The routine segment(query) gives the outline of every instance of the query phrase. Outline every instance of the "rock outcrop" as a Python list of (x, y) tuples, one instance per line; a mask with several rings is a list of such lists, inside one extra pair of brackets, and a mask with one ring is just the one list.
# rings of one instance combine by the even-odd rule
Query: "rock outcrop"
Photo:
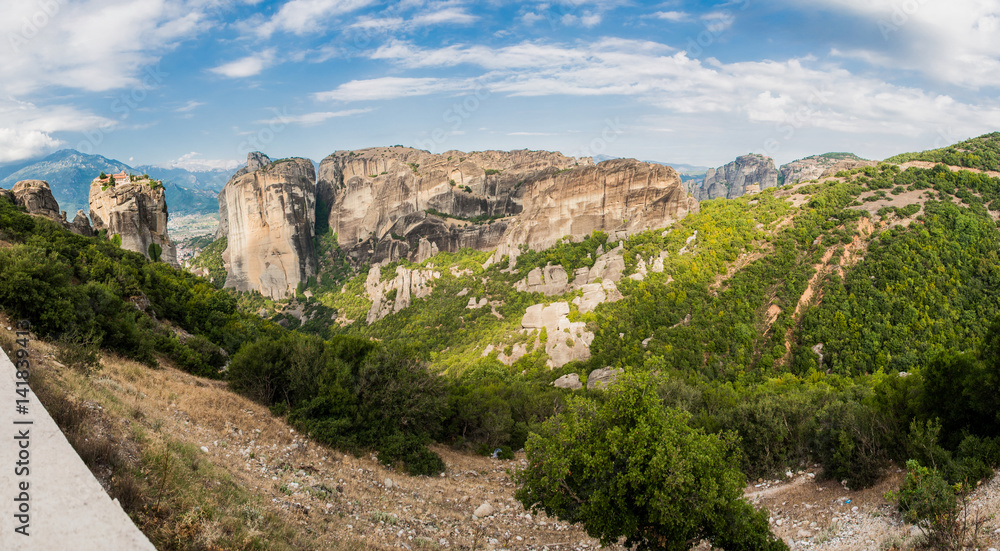
[(82, 209), (77, 211), (73, 221), (68, 226), (71, 231), (80, 235), (87, 236), (93, 236), (94, 232), (92, 228), (89, 220), (85, 212)]
[[(112, 182), (95, 179), (91, 185), (89, 196), (90, 215), (95, 233), (105, 229), (109, 238), (115, 235), (121, 236), (121, 248), (141, 253), (149, 259), (153, 244), (160, 248), (160, 260), (179, 268), (176, 258), (176, 245), (169, 239), (167, 227), (168, 214), (164, 188), (150, 180), (130, 181), (116, 185)], [(80, 221), (82, 213), (78, 211), (74, 226)]]
[(764, 189), (777, 186), (779, 173), (774, 164), (773, 159), (759, 154), (747, 154), (739, 157), (734, 161), (716, 169), (709, 169), (700, 185), (694, 180), (688, 182), (690, 192), (698, 201), (719, 198), (735, 198), (747, 194), (759, 192)]
[(529, 331), (536, 330), (540, 332), (544, 329), (546, 335), (545, 344), (545, 351), (549, 358), (547, 362), (548, 366), (554, 368), (560, 367), (572, 361), (582, 361), (590, 358), (590, 352), (589, 348), (595, 336), (592, 332), (587, 331), (585, 322), (569, 322), (570, 305), (565, 302), (558, 302), (550, 305), (538, 304), (528, 307), (522, 319), (521, 325), (523, 329)]
[(577, 373), (571, 373), (562, 376), (555, 380), (552, 385), (558, 388), (562, 388), (572, 390), (578, 390), (583, 388), (583, 384), (581, 382)]
[(338, 151), (325, 158), (320, 164), (317, 185), (318, 199), (329, 211), (328, 220), (341, 245), (358, 263), (388, 261), (405, 258), (415, 261), (425, 259), (435, 250), (453, 252), (466, 247), (482, 250), (492, 249), (500, 242), (512, 216), (522, 212), (521, 197), (526, 182), (534, 178), (579, 166), (593, 165), (590, 158), (579, 159), (552, 152), (520, 150), (510, 152), (490, 151), (466, 153), (454, 150), (439, 154), (403, 147), (379, 147), (353, 151)]
[(554, 173), (525, 182), (522, 198), (523, 210), (518, 217), (510, 222), (494, 257), (496, 261), (507, 255), (512, 263), (523, 244), (534, 250), (541, 250), (553, 246), (560, 238), (583, 239), (597, 229), (607, 232), (616, 240), (652, 228), (665, 227), (699, 209), (697, 200), (688, 196), (676, 171), (669, 167), (627, 159), (616, 159), (566, 172)]
[(315, 256), (313, 246), (315, 226), (315, 174), (312, 162), (307, 159), (295, 158), (271, 162), (264, 154), (252, 153), (248, 157), (248, 166), (237, 172), (220, 193), (220, 226), (215, 235), (228, 237), (228, 247), (223, 256), (228, 274), (225, 286), (242, 291), (255, 290), (270, 298), (282, 298), (293, 292), (298, 284), (315, 273)]
[(0, 196), (6, 197), (16, 205), (24, 207), (29, 214), (45, 217), (60, 223), (67, 229), (75, 233), (86, 236), (93, 236), (93, 231), (85, 213), (78, 211), (76, 217), (72, 223), (67, 221), (65, 212), (60, 212), (58, 204), (52, 193), (48, 182), (41, 180), (24, 180), (16, 183), (11, 191), (0, 189)]
[(624, 371), (619, 368), (606, 367), (591, 371), (587, 378), (587, 390), (594, 390), (605, 389), (616, 381), (618, 376)]
[[(786, 185), (825, 177), (829, 171), (838, 165), (853, 168), (870, 164), (875, 164), (874, 161), (867, 161), (850, 153), (829, 153), (821, 155), (816, 155), (793, 161), (779, 168), (781, 184)], [(843, 169), (838, 167), (834, 172)]]
[(381, 268), (377, 265), (371, 267), (365, 284), (366, 293), (372, 303), (365, 321), (370, 324), (383, 318), (391, 313), (396, 313), (409, 306), (414, 298), (420, 299), (429, 296), (433, 289), (430, 284), (434, 279), (440, 278), (441, 273), (433, 270), (413, 270), (400, 266), (396, 267), (396, 277), (385, 281), (381, 281)]
[(38, 215), (58, 221), (64, 218), (60, 214), (59, 206), (51, 191), (49, 184), (42, 180), (24, 180), (16, 183), (12, 189), (16, 204), (24, 207), (29, 214)]

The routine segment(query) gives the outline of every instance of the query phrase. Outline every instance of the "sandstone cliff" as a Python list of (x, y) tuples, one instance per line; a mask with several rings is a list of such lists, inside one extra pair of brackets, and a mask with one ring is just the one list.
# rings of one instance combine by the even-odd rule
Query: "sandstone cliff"
[(551, 152), (522, 150), (507, 152), (496, 151), (472, 152), (450, 151), (440, 154), (402, 147), (381, 147), (352, 151), (337, 151), (320, 163), (317, 187), (318, 199), (329, 212), (328, 221), (340, 244), (358, 262), (399, 259), (422, 260), (435, 251), (454, 251), (466, 247), (484, 250), (494, 248), (500, 241), (510, 221), (505, 218), (517, 215), (522, 209), (520, 196), (525, 182), (541, 175), (592, 164), (589, 158), (578, 159)]
[(854, 168), (871, 164), (875, 164), (874, 161), (867, 161), (850, 153), (829, 153), (821, 155), (816, 155), (793, 161), (780, 167), (779, 171), (783, 185), (821, 178), (830, 170), (839, 164), (846, 167)]
[(627, 159), (617, 159), (570, 171), (551, 174), (526, 182), (521, 199), (524, 210), (508, 226), (494, 258), (499, 259), (506, 254), (515, 259), (522, 244), (536, 251), (549, 248), (566, 235), (575, 240), (585, 237), (595, 230), (607, 231), (615, 240), (648, 229), (668, 226), (699, 208), (696, 200), (688, 196), (677, 173), (670, 167)]
[[(176, 245), (169, 239), (167, 227), (168, 215), (164, 188), (150, 180), (142, 180), (126, 182), (117, 185), (96, 179), (92, 182), (89, 194), (90, 213), (94, 231), (106, 230), (109, 238), (115, 235), (121, 236), (121, 247), (150, 257), (150, 246), (155, 244), (160, 247), (160, 260), (178, 268), (176, 257)], [(78, 212), (74, 225), (80, 220), (82, 212)]]
[(315, 273), (315, 257), (313, 247), (315, 224), (315, 174), (311, 160), (297, 158), (272, 161), (262, 154), (252, 152), (248, 157), (248, 167), (237, 172), (220, 194), (220, 225), (217, 236), (228, 236), (228, 247), (223, 256), (228, 274), (225, 286), (243, 291), (254, 290), (273, 298), (282, 298), (293, 292), (299, 283)]
[(779, 174), (771, 158), (757, 154), (747, 154), (739, 157), (734, 161), (716, 169), (708, 169), (704, 181), (699, 185), (694, 181), (689, 182), (689, 190), (698, 201), (719, 198), (736, 198), (748, 193), (758, 192), (764, 189), (777, 186)]

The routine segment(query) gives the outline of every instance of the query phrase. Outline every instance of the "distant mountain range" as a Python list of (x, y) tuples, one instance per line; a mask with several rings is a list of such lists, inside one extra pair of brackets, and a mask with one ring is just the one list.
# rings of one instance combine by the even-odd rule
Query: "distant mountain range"
[(197, 214), (209, 214), (218, 212), (217, 196), (235, 170), (218, 169), (203, 171), (191, 171), (180, 168), (167, 168), (148, 165), (130, 166), (123, 162), (98, 155), (88, 155), (72, 149), (64, 149), (56, 152), (42, 159), (0, 167), (0, 188), (10, 189), (17, 181), (32, 179), (47, 180), (61, 209), (67, 212), (70, 219), (79, 208), (89, 214), (89, 191), (91, 181), (102, 172), (109, 173), (124, 171), (134, 174), (147, 174), (155, 179), (162, 180), (165, 188), (169, 212), (174, 215)]

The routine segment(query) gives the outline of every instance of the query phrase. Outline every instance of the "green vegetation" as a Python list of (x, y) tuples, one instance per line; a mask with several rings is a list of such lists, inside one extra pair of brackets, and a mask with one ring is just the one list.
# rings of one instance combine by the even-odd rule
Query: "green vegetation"
[[(0, 306), (12, 317), (29, 320), (40, 335), (55, 338), (80, 338), (129, 358), (156, 365), (156, 354), (165, 354), (190, 371), (206, 376), (220, 377), (219, 369), (226, 363), (220, 347), (233, 354), (244, 342), (278, 332), (280, 328), (263, 320), (237, 312), (235, 299), (229, 294), (217, 291), (205, 280), (173, 268), (161, 262), (150, 262), (141, 254), (122, 250), (118, 245), (100, 237), (90, 238), (73, 234), (51, 221), (26, 215), (5, 199), (0, 199), (0, 234), (12, 246), (0, 248)], [(171, 326), (177, 326), (194, 336), (180, 340)]]
[(641, 550), (664, 549), (686, 550), (706, 538), (716, 547), (737, 550), (787, 550), (787, 546), (769, 532), (767, 511), (757, 510), (742, 497), (746, 479), (737, 466), (738, 451), (731, 433), (718, 438), (688, 426), (688, 414), (663, 406), (656, 394), (645, 390), (654, 382), (647, 376), (629, 376), (610, 389), (603, 405), (587, 399), (572, 399), (566, 412), (550, 419), (531, 436), (526, 448), (529, 467), (517, 473), (519, 486), (516, 496), (525, 506), (568, 521), (582, 523), (589, 534), (608, 547), (624, 536), (625, 546)]
[(410, 474), (435, 474), (445, 469), (442, 460), (424, 446), (440, 426), (446, 402), (442, 381), (428, 372), (425, 366), (402, 349), (378, 345), (363, 339), (339, 336), (326, 343), (318, 338), (291, 333), (278, 338), (265, 339), (246, 345), (234, 356), (229, 368), (229, 383), (232, 388), (270, 406), (276, 412), (288, 412), (290, 421), (313, 438), (340, 448), (357, 452), (374, 447), (378, 450), (380, 461), (390, 466), (401, 464)]
[(940, 149), (896, 155), (885, 160), (890, 163), (904, 163), (910, 161), (928, 161), (989, 171), (995, 171), (1000, 170), (1000, 132), (994, 132), (974, 138)]
[[(195, 268), (201, 268), (207, 270), (209, 274), (209, 279), (217, 288), (221, 289), (224, 285), (228, 275), (225, 269), (222, 254), (228, 247), (228, 241), (226, 237), (222, 237), (217, 240), (211, 242), (202, 248), (198, 255), (191, 260), (191, 266)], [(211, 239), (207, 235), (206, 238)]]

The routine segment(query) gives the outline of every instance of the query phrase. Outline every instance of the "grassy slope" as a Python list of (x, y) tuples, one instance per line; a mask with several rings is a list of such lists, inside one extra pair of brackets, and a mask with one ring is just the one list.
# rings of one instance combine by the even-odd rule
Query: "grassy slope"
[(920, 161), (941, 162), (949, 165), (966, 167), (989, 171), (1000, 171), (1000, 132), (994, 132), (958, 143), (954, 145), (938, 149), (897, 155), (886, 159), (886, 162), (897, 163), (903, 163), (909, 161)]

